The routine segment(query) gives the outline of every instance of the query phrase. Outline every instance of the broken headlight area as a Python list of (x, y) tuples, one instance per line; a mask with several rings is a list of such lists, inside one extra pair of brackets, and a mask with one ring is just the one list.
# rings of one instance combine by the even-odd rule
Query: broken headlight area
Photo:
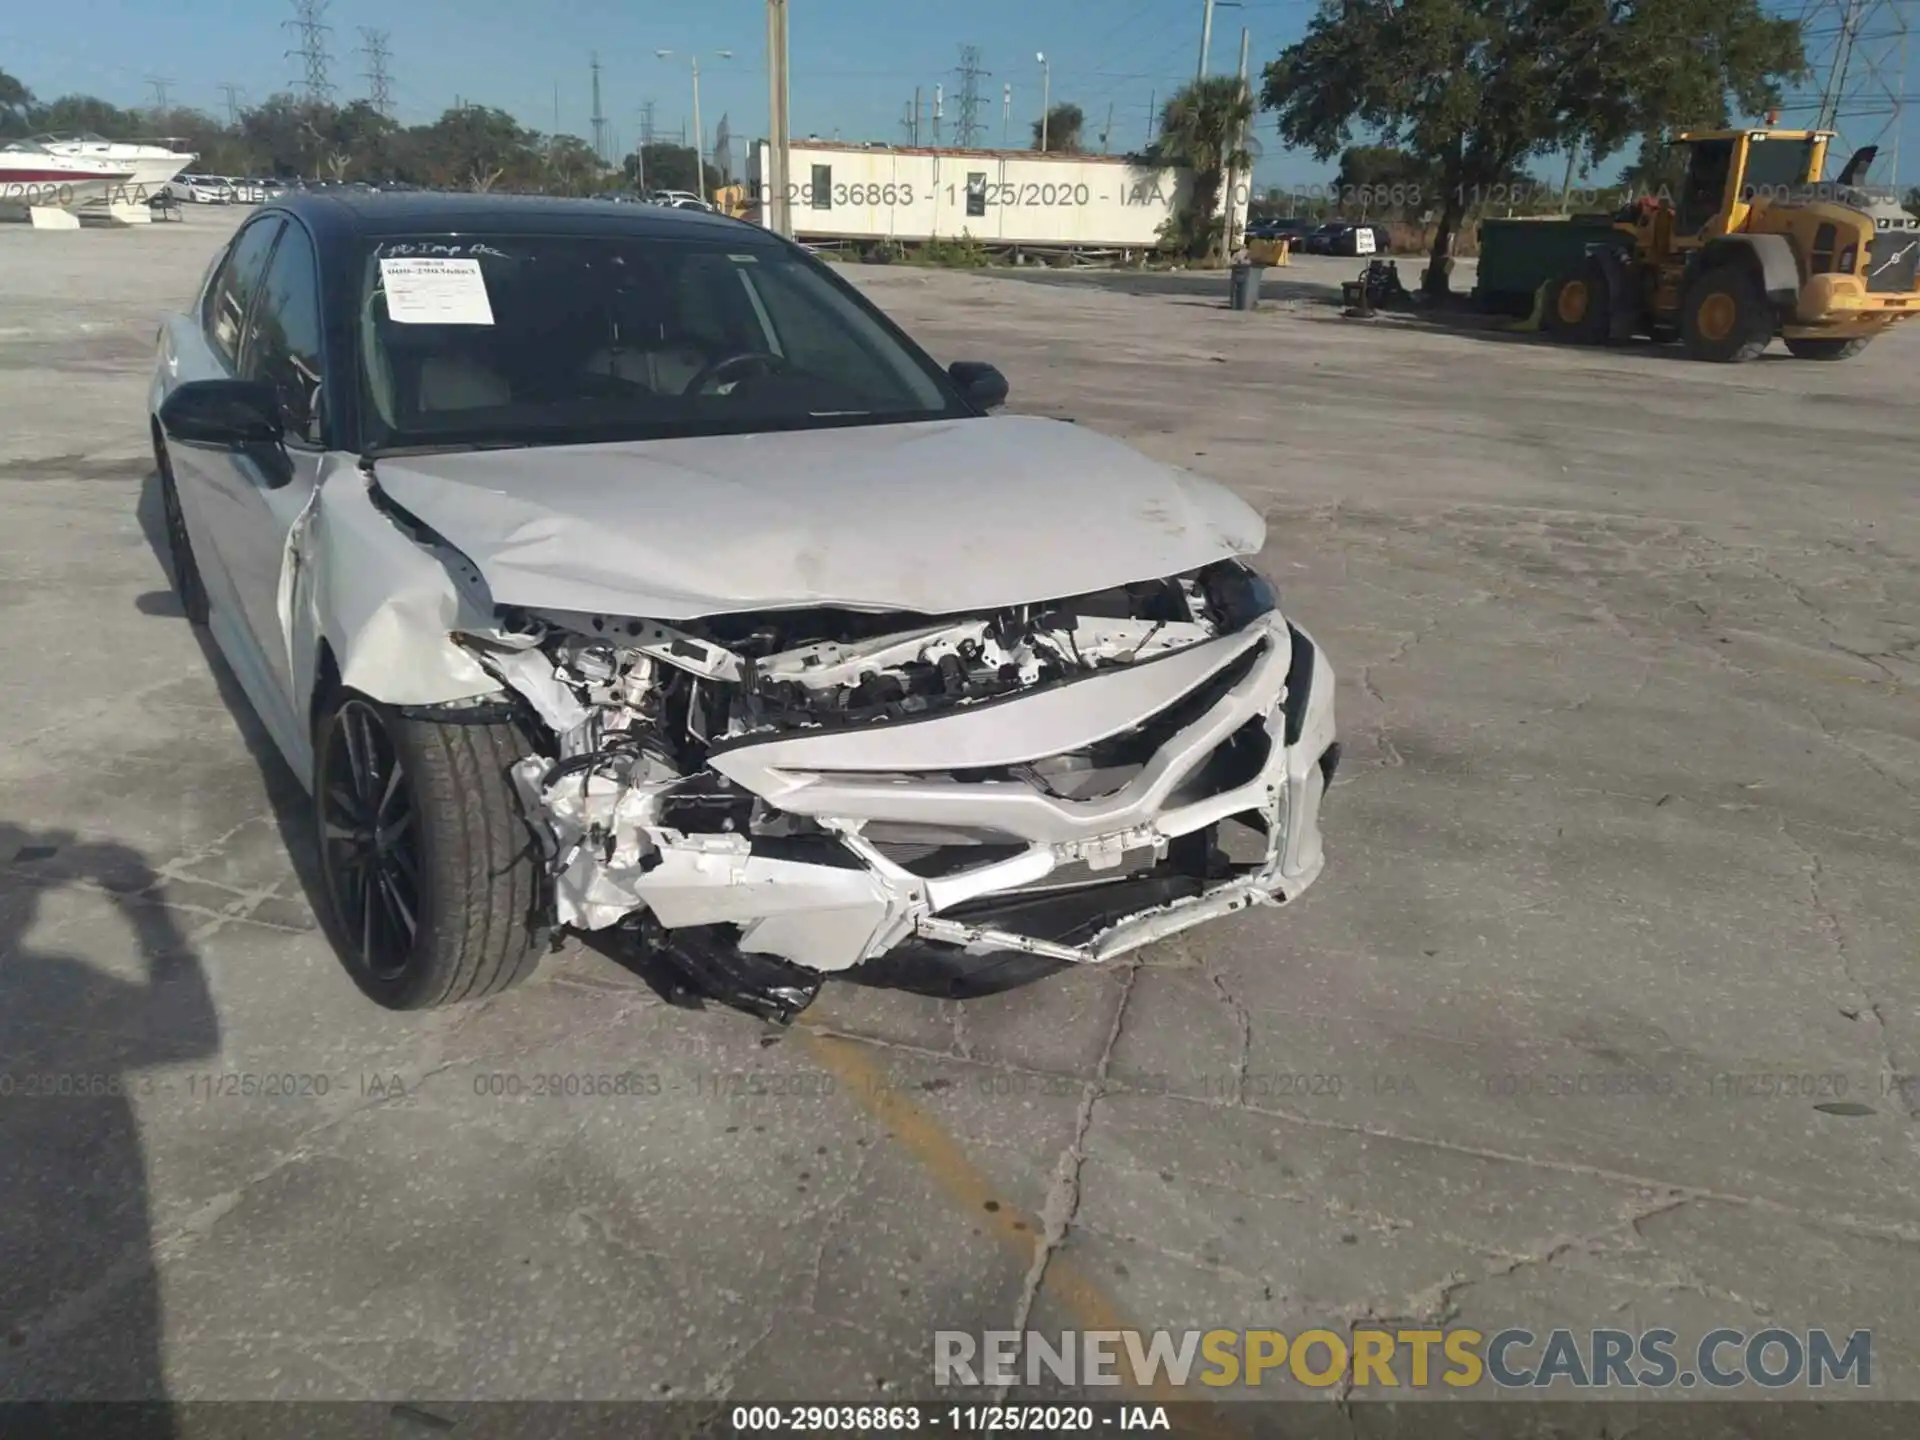
[[(918, 954), (936, 973), (1015, 976), (1108, 956), (1240, 905), (1282, 897), (1290, 804), (1281, 715), (1306, 706), (1284, 684), (1300, 640), (1277, 614), (1267, 582), (1236, 561), (1186, 575), (992, 613), (939, 617), (820, 609), (719, 616), (670, 626), (639, 618), (503, 610), (496, 629), (457, 637), (522, 703), (541, 752), (517, 764), (512, 778), (548, 859), (558, 923), (626, 937), (754, 1013), (789, 1019), (830, 972), (899, 985)], [(1219, 838), (1235, 817), (1256, 838), (1245, 860), (1230, 860)]]

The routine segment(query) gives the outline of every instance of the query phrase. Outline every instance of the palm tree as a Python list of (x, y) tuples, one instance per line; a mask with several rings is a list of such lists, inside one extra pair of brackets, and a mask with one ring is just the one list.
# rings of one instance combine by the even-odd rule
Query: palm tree
[(1177, 239), (1190, 258), (1216, 254), (1226, 229), (1225, 215), (1216, 215), (1227, 172), (1249, 173), (1254, 152), (1249, 135), (1254, 103), (1245, 84), (1233, 76), (1213, 76), (1195, 80), (1173, 95), (1164, 106), (1150, 158), (1156, 163), (1187, 168), (1193, 176), (1188, 208), (1177, 219)]

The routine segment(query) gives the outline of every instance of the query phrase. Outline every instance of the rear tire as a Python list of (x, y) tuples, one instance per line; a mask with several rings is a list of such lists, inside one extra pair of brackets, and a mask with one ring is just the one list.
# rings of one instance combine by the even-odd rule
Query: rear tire
[(1804, 338), (1800, 339), (1786, 339), (1784, 343), (1791, 354), (1800, 359), (1831, 361), (1843, 360), (1858, 354), (1870, 343), (1870, 337), (1856, 337), (1843, 339)]
[(1721, 363), (1742, 363), (1758, 357), (1772, 340), (1776, 319), (1761, 289), (1752, 276), (1739, 264), (1722, 264), (1700, 275), (1687, 290), (1681, 305), (1681, 333), (1685, 349), (1692, 358)]
[(1543, 322), (1548, 332), (1557, 338), (1572, 343), (1595, 345), (1606, 343), (1609, 337), (1612, 300), (1610, 281), (1605, 270), (1596, 262), (1589, 260), (1553, 284), (1546, 298)]
[(158, 427), (154, 423), (151, 436), (162, 501), (164, 523), (174, 588), (185, 618), (193, 625), (206, 626), (209, 618), (209, 602), (193, 551), (164, 439)]
[(543, 865), (507, 770), (531, 751), (521, 730), (509, 723), (442, 723), (411, 718), (351, 690), (337, 690), (323, 703), (314, 738), (314, 793), (326, 928), (354, 983), (376, 1003), (396, 1011), (432, 1008), (497, 994), (533, 974), (544, 939), (547, 891)]

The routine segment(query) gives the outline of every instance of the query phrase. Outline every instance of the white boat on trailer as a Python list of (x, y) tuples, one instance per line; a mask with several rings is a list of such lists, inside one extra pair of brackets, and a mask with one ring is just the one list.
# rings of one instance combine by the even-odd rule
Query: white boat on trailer
[(92, 132), (42, 134), (30, 138), (51, 153), (96, 163), (108, 168), (128, 168), (132, 172), (128, 187), (136, 201), (144, 201), (162, 189), (198, 158), (194, 152), (174, 148), (175, 137), (163, 137), (149, 141), (113, 141)]
[(94, 202), (111, 202), (125, 190), (135, 171), (123, 161), (97, 160), (60, 154), (35, 141), (15, 141), (0, 148), (0, 218), (25, 219), (42, 228), (77, 228), (79, 208)]

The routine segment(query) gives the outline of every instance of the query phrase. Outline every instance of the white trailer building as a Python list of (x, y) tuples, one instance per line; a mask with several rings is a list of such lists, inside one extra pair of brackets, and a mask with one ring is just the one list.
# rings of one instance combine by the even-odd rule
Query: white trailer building
[[(1191, 186), (1190, 171), (1143, 165), (1126, 157), (1009, 150), (941, 149), (809, 140), (791, 143), (787, 195), (794, 237), (803, 241), (895, 241), (914, 243), (968, 236), (990, 247), (1081, 250), (1143, 249), (1155, 246), (1163, 226), (1185, 201)], [(751, 147), (746, 191), (757, 218), (765, 219), (768, 179), (773, 171), (768, 141)], [(1235, 225), (1245, 224), (1246, 195), (1235, 196)]]

